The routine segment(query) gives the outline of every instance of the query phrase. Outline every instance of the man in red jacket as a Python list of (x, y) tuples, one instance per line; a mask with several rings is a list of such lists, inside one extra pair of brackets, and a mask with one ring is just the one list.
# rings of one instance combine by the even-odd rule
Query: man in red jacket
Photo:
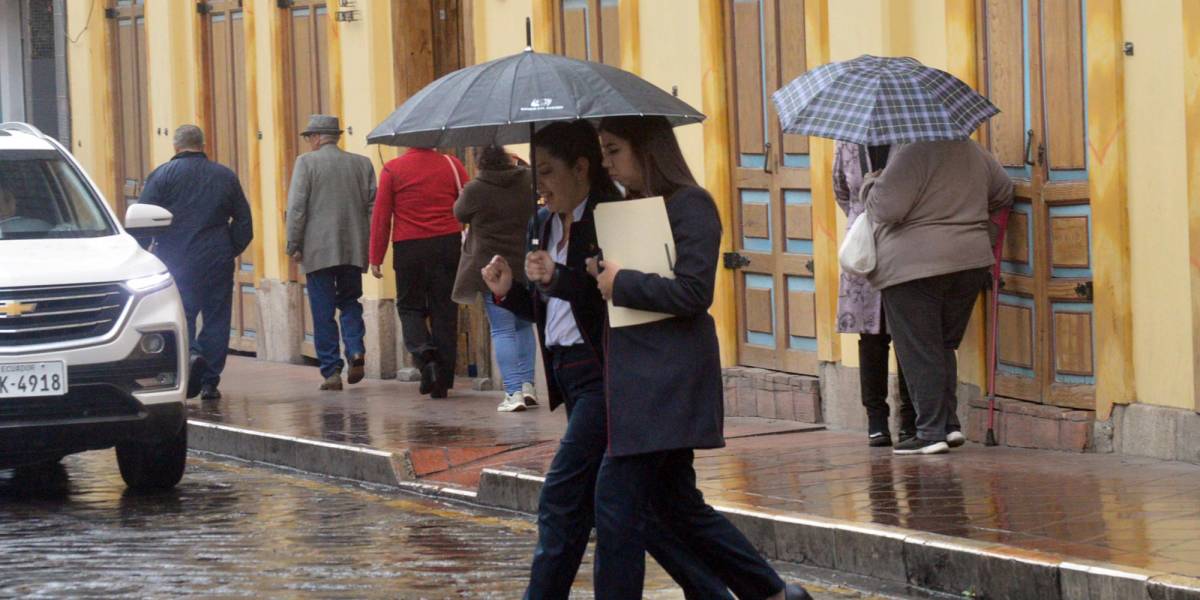
[(369, 260), (371, 273), (377, 278), (382, 278), (381, 265), (386, 255), (388, 240), (393, 243), (393, 263), (396, 273), (396, 304), (405, 344), (421, 374), (420, 393), (443, 399), (453, 383), (457, 350), (457, 307), (451, 296), (461, 251), (461, 226), (453, 214), (453, 205), (467, 176), (464, 166), (457, 158), (424, 148), (413, 148), (386, 164), (381, 175), (372, 217)]

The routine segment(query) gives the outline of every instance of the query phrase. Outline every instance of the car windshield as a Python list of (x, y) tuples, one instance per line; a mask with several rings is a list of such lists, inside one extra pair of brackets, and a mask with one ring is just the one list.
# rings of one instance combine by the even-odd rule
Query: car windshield
[(55, 151), (27, 150), (0, 150), (0, 241), (57, 238), (101, 237), (116, 234), (117, 230), (97, 197), (77, 170)]

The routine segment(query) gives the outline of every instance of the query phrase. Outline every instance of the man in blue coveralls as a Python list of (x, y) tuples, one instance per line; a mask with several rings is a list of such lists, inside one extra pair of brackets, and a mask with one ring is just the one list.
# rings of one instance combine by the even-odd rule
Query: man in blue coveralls
[[(156, 254), (165, 263), (175, 280), (184, 305), (191, 351), (202, 355), (207, 364), (200, 376), (202, 400), (220, 399), (218, 385), (225, 364), (231, 331), (232, 293), (236, 258), (246, 249), (253, 237), (251, 211), (236, 174), (227, 167), (209, 160), (203, 150), (205, 137), (199, 127), (183, 124), (175, 131), (173, 140), (175, 155), (170, 161), (157, 167), (148, 177), (138, 202), (160, 206), (172, 212), (173, 220), (167, 231), (158, 237)], [(197, 335), (196, 320), (198, 315), (202, 316), (203, 328)]]

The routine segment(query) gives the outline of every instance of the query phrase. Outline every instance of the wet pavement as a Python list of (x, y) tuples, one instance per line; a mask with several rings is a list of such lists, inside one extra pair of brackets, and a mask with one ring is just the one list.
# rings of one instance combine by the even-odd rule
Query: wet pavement
[[(0, 598), (237, 598), (519, 598), (526, 581), (535, 532), (531, 518), (513, 513), (472, 508), (229, 461), (190, 456), (186, 477), (172, 494), (136, 495), (125, 493), (111, 450), (67, 457), (60, 468), (31, 474), (0, 470)], [(662, 570), (651, 564), (647, 574), (647, 598), (677, 598), (682, 596)], [(808, 584), (818, 599), (885, 597), (829, 584)], [(573, 597), (590, 598), (590, 556), (581, 570)], [(797, 576), (791, 567), (780, 565), (789, 580)]]
[[(868, 449), (860, 433), (806, 430), (801, 424), (755, 419), (727, 420), (728, 448), (698, 453), (696, 463), (701, 487), (713, 504), (889, 525), (1163, 572), (1200, 577), (1200, 466), (1116, 455), (1085, 455), (968, 444), (946, 456), (894, 458), (888, 449)], [(410, 452), (419, 477), (466, 487), (475, 486), (483, 467), (508, 467), (544, 473), (565, 423), (561, 412), (541, 409), (523, 413), (495, 413), (500, 394), (453, 390), (448, 400), (433, 401), (418, 396), (415, 383), (370, 380), (339, 393), (315, 391), (320, 378), (313, 369), (232, 357), (221, 389), (227, 398), (217, 403), (192, 406), (192, 417), (262, 431)]]

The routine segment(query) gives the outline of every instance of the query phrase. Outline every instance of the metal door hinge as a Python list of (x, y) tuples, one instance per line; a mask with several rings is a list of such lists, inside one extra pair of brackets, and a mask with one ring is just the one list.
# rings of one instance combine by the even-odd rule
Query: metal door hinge
[(727, 252), (723, 254), (723, 266), (728, 269), (739, 269), (750, 265), (752, 263), (750, 259), (736, 252)]
[(805, 264), (805, 268), (810, 274), (815, 273), (814, 266), (814, 261), (812, 260), (808, 260)]

